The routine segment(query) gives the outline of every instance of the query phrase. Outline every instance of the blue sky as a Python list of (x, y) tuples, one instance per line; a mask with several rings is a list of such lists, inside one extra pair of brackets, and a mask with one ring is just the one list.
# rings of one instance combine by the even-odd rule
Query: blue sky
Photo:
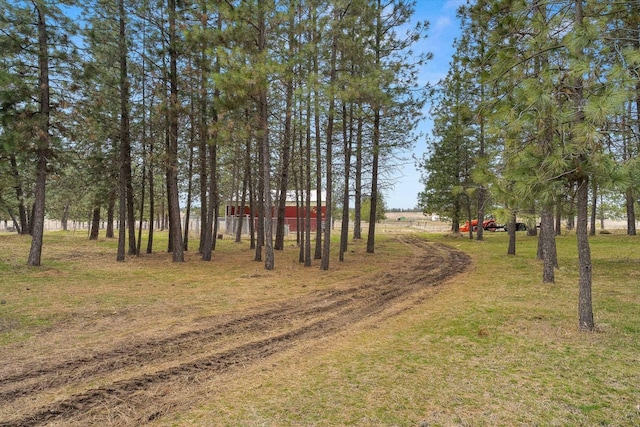
[[(453, 41), (460, 34), (459, 23), (456, 14), (458, 7), (466, 3), (466, 0), (416, 0), (416, 8), (415, 21), (428, 21), (430, 25), (427, 39), (422, 41), (414, 50), (418, 52), (429, 52), (433, 53), (433, 59), (424, 65), (420, 74), (421, 83), (428, 82), (434, 84), (446, 76), (453, 51)], [(395, 185), (393, 189), (384, 191), (386, 207), (391, 208), (401, 208), (408, 209), (417, 206), (417, 195), (423, 189), (420, 180), (420, 172), (416, 170), (414, 162), (410, 161), (399, 169), (394, 178)], [(429, 118), (430, 103), (424, 109), (425, 118), (421, 124), (419, 131), (426, 135), (430, 134), (432, 123)], [(419, 140), (412, 153), (419, 159), (426, 150), (426, 143), (424, 137)]]

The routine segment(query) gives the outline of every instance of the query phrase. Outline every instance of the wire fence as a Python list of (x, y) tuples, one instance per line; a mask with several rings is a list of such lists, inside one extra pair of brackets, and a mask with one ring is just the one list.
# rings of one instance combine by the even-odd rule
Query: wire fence
[[(387, 231), (410, 229), (428, 232), (451, 232), (451, 223), (426, 220), (387, 220), (377, 225), (377, 228)], [(235, 217), (220, 217), (218, 223), (218, 234), (235, 235), (237, 227), (241, 227), (242, 235), (249, 235), (249, 222), (248, 218), (239, 219)], [(628, 222), (620, 220), (604, 220), (604, 226), (599, 219), (596, 223), (596, 230), (625, 230)], [(90, 227), (90, 221), (68, 220), (66, 230), (70, 232), (84, 232), (89, 233)], [(44, 225), (44, 231), (60, 231), (64, 229), (62, 221), (53, 219), (46, 219)], [(192, 217), (189, 221), (189, 230), (191, 235), (199, 236), (201, 224), (200, 218)], [(295, 233), (298, 225), (294, 217), (285, 220), (285, 234)], [(5, 220), (0, 222), (0, 232), (17, 232), (12, 222)], [(149, 221), (143, 221), (142, 230), (149, 230)], [(155, 224), (153, 228), (157, 231), (164, 230), (160, 224)], [(101, 221), (100, 230), (106, 229), (106, 221)], [(340, 229), (340, 221), (336, 220), (334, 229)], [(118, 222), (114, 222), (114, 229), (117, 230), (119, 226)], [(275, 231), (276, 220), (274, 217), (272, 226)], [(136, 220), (136, 230), (140, 226), (140, 222)], [(367, 223), (363, 223), (363, 229), (367, 229)], [(635, 226), (640, 229), (640, 220)], [(315, 224), (312, 224), (312, 231), (315, 231)], [(348, 226), (353, 229), (353, 221)]]

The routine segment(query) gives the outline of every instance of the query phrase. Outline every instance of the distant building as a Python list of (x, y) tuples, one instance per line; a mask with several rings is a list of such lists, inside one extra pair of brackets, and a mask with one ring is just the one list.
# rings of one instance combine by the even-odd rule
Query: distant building
[[(285, 210), (285, 226), (289, 232), (297, 232), (299, 223), (301, 230), (304, 230), (306, 215), (306, 198), (304, 194), (298, 196), (299, 200), (296, 200), (296, 191), (287, 191)], [(235, 231), (236, 224), (243, 219), (243, 232), (248, 232), (248, 221), (251, 216), (250, 209), (247, 202), (243, 212), (240, 212), (242, 207), (238, 204), (226, 204), (225, 212), (227, 219), (227, 232)], [(310, 230), (314, 233), (317, 229), (318, 223), (317, 200), (317, 192), (311, 192), (311, 211)], [(321, 210), (320, 223), (326, 216), (326, 192), (321, 192)], [(277, 214), (276, 198), (274, 193), (274, 200), (272, 211), (273, 220), (275, 225)], [(257, 210), (254, 214), (254, 222), (257, 218)]]

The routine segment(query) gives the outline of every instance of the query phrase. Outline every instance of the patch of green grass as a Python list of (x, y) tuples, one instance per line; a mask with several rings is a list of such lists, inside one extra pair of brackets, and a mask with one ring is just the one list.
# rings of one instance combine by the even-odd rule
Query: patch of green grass
[(279, 369), (274, 374), (262, 373), (238, 384), (237, 389), (185, 417), (207, 423), (216, 418), (207, 414), (225, 414), (223, 425), (315, 425), (415, 426), (422, 422), (435, 426), (466, 425), (602, 425), (633, 426), (640, 424), (640, 382), (639, 289), (637, 262), (625, 263), (623, 274), (617, 271), (618, 257), (625, 258), (639, 246), (635, 239), (610, 235), (591, 239), (594, 264), (593, 297), (598, 332), (582, 333), (577, 330), (577, 256), (575, 236), (560, 236), (557, 240), (560, 264), (555, 284), (542, 284), (541, 263), (535, 260), (536, 239), (518, 234), (517, 256), (506, 256), (507, 235), (496, 233), (479, 242), (429, 235), (429, 239), (452, 245), (470, 254), (474, 261), (472, 270), (445, 286), (437, 296), (414, 309), (377, 326), (331, 342), (318, 356), (306, 355), (306, 359), (292, 358), (285, 377)]
[(6, 310), (0, 307), (0, 346), (6, 345), (10, 343), (23, 341), (31, 337), (33, 333), (32, 331), (51, 326), (53, 319), (22, 314), (16, 314), (14, 310)]
[[(157, 420), (156, 425), (211, 425), (416, 426), (423, 421), (432, 426), (471, 425), (597, 425), (640, 426), (640, 245), (636, 236), (600, 235), (590, 239), (593, 265), (593, 302), (598, 331), (586, 334), (577, 330), (577, 253), (575, 236), (567, 234), (557, 238), (560, 268), (556, 272), (556, 284), (542, 284), (542, 264), (535, 259), (537, 239), (518, 232), (517, 256), (507, 256), (507, 233), (487, 233), (483, 242), (432, 234), (424, 237), (468, 252), (474, 261), (469, 270), (439, 288), (436, 294), (414, 307), (381, 322), (321, 340), (311, 348), (295, 348), (253, 368), (239, 369), (221, 392), (213, 382), (208, 401), (197, 408)], [(0, 236), (0, 307), (0, 346), (22, 341), (73, 316), (96, 316), (124, 310), (166, 315), (199, 317), (286, 299), (315, 290), (335, 286), (336, 282), (358, 283), (364, 273), (384, 272), (388, 260), (409, 256), (408, 247), (381, 234), (375, 255), (365, 253), (365, 241), (351, 242), (345, 263), (337, 262), (337, 244), (333, 246), (330, 272), (319, 272), (316, 264), (310, 270), (297, 264), (297, 249), (289, 245), (284, 253), (276, 252), (276, 271), (266, 272), (246, 245), (220, 240), (211, 263), (203, 262), (190, 252), (186, 264), (173, 264), (165, 251), (167, 234), (157, 233), (156, 253), (115, 263), (115, 240), (88, 241), (85, 236), (55, 233), (46, 236), (42, 269), (25, 267), (29, 241), (21, 236)]]

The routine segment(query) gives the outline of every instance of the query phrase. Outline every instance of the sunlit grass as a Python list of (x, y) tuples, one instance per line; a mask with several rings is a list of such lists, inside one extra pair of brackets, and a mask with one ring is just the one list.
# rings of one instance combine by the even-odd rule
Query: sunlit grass
[(222, 398), (217, 398), (201, 409), (180, 417), (181, 422), (204, 425), (217, 419), (219, 425), (310, 425), (323, 426), (346, 425), (388, 426), (443, 425), (638, 425), (640, 421), (640, 369), (640, 343), (637, 326), (640, 319), (639, 286), (632, 263), (621, 273), (615, 271), (616, 252), (624, 258), (638, 245), (633, 238), (604, 236), (592, 239), (594, 264), (601, 269), (593, 274), (594, 308), (599, 327), (597, 333), (580, 333), (577, 329), (577, 286), (575, 237), (559, 236), (558, 245), (561, 266), (555, 284), (542, 284), (541, 265), (535, 259), (536, 239), (518, 235), (518, 255), (506, 256), (506, 234), (490, 234), (484, 243), (433, 235), (427, 237), (459, 248), (473, 255), (474, 265), (470, 272), (456, 279), (424, 305), (374, 327), (343, 337), (304, 355), (291, 354), (281, 362), (288, 367), (269, 372), (253, 372)]
[[(472, 255), (472, 266), (425, 301), (395, 317), (334, 335), (309, 347), (301, 346), (235, 373), (233, 381), (211, 384), (207, 400), (192, 410), (157, 420), (156, 425), (367, 426), (611, 425), (640, 426), (640, 245), (637, 237), (601, 234), (591, 239), (593, 266), (593, 298), (597, 332), (581, 334), (577, 327), (577, 256), (575, 236), (567, 234), (557, 238), (560, 267), (554, 284), (542, 284), (542, 264), (535, 259), (537, 239), (518, 233), (517, 256), (507, 256), (507, 233), (487, 233), (485, 242), (427, 234), (425, 238), (452, 246)], [(298, 250), (290, 240), (284, 252), (277, 252), (275, 271), (265, 271), (245, 242), (219, 241), (212, 262), (200, 261), (195, 240), (184, 264), (173, 263), (166, 249), (166, 235), (158, 233), (155, 254), (129, 258), (123, 263), (115, 263), (115, 240), (89, 241), (81, 234), (47, 233), (42, 268), (27, 268), (28, 237), (0, 235), (0, 346), (26, 342), (44, 328), (53, 328), (71, 318), (84, 318), (89, 328), (83, 342), (113, 339), (136, 330), (138, 316), (147, 316), (145, 326), (159, 330), (177, 327), (189, 320), (287, 299), (315, 290), (360, 283), (370, 275), (386, 271), (389, 265), (411, 255), (408, 248), (381, 233), (375, 255), (365, 253), (365, 241), (351, 242), (345, 263), (337, 262), (337, 244), (333, 248), (330, 271), (320, 273), (317, 260), (310, 269), (298, 264)], [(132, 322), (121, 331), (91, 326), (124, 311)]]

